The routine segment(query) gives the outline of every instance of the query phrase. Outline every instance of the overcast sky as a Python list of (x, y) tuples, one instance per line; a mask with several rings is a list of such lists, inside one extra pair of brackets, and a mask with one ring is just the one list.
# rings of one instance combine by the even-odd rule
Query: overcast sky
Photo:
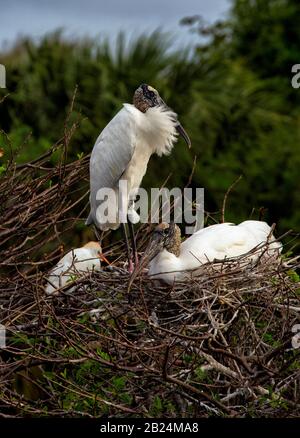
[(194, 38), (186, 29), (178, 26), (179, 20), (183, 17), (197, 14), (201, 15), (208, 21), (212, 22), (225, 16), (230, 6), (230, 0), (0, 0), (0, 46), (11, 44), (18, 35), (31, 35), (36, 37), (59, 27), (64, 27), (68, 35), (78, 36), (85, 35), (94, 36), (100, 34), (105, 34), (113, 40), (119, 30), (123, 30), (130, 34), (136, 34), (146, 31), (150, 31), (160, 26), (167, 30), (177, 31), (177, 39), (179, 44), (186, 44)]

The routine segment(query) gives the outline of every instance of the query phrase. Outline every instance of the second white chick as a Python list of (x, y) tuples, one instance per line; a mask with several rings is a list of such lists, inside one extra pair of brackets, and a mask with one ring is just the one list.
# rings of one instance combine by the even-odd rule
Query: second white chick
[(90, 241), (82, 247), (71, 250), (62, 258), (52, 270), (47, 280), (47, 284), (45, 290), (48, 295), (52, 294), (64, 286), (75, 277), (85, 272), (98, 271), (101, 269), (100, 255), (101, 253), (101, 247), (98, 242)]

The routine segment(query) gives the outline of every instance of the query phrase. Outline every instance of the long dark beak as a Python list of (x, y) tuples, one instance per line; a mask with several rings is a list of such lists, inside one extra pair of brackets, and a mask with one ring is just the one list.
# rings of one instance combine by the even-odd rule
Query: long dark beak
[(188, 135), (180, 123), (178, 123), (176, 127), (177, 132), (180, 134), (185, 141), (188, 147), (191, 148), (191, 141)]
[[(183, 127), (179, 121), (177, 119), (177, 122), (176, 129), (179, 134), (180, 135), (182, 136), (186, 143), (189, 148), (191, 148), (191, 141), (188, 135)], [(172, 108), (168, 107), (161, 97), (159, 95), (159, 105), (162, 105), (166, 107), (164, 108), (170, 109)]]

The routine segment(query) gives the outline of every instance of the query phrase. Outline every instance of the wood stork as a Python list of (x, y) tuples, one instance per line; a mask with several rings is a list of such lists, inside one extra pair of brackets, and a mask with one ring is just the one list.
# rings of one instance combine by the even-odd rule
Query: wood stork
[(101, 247), (98, 242), (90, 241), (82, 247), (71, 250), (62, 258), (52, 270), (47, 280), (47, 284), (45, 290), (48, 295), (53, 294), (60, 288), (64, 286), (75, 277), (85, 272), (98, 271), (101, 269), (101, 264), (100, 260), (103, 259), (106, 261), (105, 257), (101, 254)]
[[(129, 267), (132, 271), (132, 262), (125, 223), (128, 222), (136, 264), (137, 258), (136, 245), (132, 223), (138, 222), (139, 217), (134, 208), (134, 201), (143, 177), (146, 173), (148, 162), (152, 154), (165, 155), (170, 153), (179, 133), (190, 147), (191, 143), (187, 134), (178, 120), (177, 114), (168, 107), (154, 88), (146, 84), (141, 84), (134, 94), (133, 104), (124, 103), (122, 108), (102, 131), (97, 139), (92, 152), (90, 162), (90, 213), (86, 222), (87, 225), (93, 224), (100, 230), (116, 229), (120, 226), (119, 211), (121, 204), (126, 210), (123, 215), (125, 219), (122, 223), (128, 253)], [(100, 207), (104, 200), (99, 195), (99, 189), (111, 188), (115, 196), (108, 200), (108, 208), (114, 220), (108, 220), (107, 215), (102, 212)], [(126, 181), (127, 193), (119, 190), (119, 181)]]
[(251, 255), (249, 253), (249, 259), (256, 259), (265, 251), (268, 256), (278, 256), (281, 251), (282, 245), (275, 238), (272, 234), (271, 227), (265, 222), (251, 220), (247, 220), (237, 225), (230, 223), (224, 223), (209, 226), (198, 231), (181, 243), (181, 235), (180, 228), (176, 225), (163, 223), (157, 226), (154, 232), (150, 243), (144, 257), (150, 261), (148, 275), (153, 279), (160, 279), (171, 285), (176, 281), (181, 281), (188, 277), (187, 271), (194, 270), (201, 267), (205, 263), (237, 257), (241, 256), (258, 247)]

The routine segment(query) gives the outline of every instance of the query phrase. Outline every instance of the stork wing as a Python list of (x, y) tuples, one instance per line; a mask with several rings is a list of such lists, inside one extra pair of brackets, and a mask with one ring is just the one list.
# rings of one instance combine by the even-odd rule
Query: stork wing
[(104, 129), (96, 141), (91, 155), (90, 164), (90, 204), (91, 210), (88, 218), (86, 222), (87, 225), (94, 223), (99, 227), (99, 223), (96, 219), (96, 210), (102, 201), (96, 199), (98, 189), (105, 188), (117, 189), (119, 179), (126, 169), (132, 157), (135, 148), (136, 140), (136, 124), (134, 115), (134, 111), (131, 111), (131, 105), (125, 105), (127, 106), (120, 110)]
[[(227, 223), (212, 225), (196, 232), (182, 243), (181, 248), (181, 257), (185, 260), (189, 260), (190, 265), (189, 268), (191, 269), (199, 265), (199, 261), (202, 263), (215, 260), (221, 260), (225, 258), (237, 257), (247, 253), (258, 246), (267, 242), (271, 232), (271, 227), (265, 222), (247, 220), (238, 225)], [(269, 238), (272, 243), (270, 247), (272, 251), (280, 250), (281, 246), (273, 237)]]
[(181, 253), (186, 260), (189, 260), (189, 268), (192, 269), (199, 266), (199, 262), (204, 263), (218, 259), (222, 259), (226, 257), (232, 257), (236, 255), (236, 252), (240, 254), (249, 250), (249, 239), (255, 247), (252, 236), (250, 234), (250, 240), (246, 231), (233, 224), (226, 223), (209, 226), (198, 231), (183, 242), (181, 246)]

